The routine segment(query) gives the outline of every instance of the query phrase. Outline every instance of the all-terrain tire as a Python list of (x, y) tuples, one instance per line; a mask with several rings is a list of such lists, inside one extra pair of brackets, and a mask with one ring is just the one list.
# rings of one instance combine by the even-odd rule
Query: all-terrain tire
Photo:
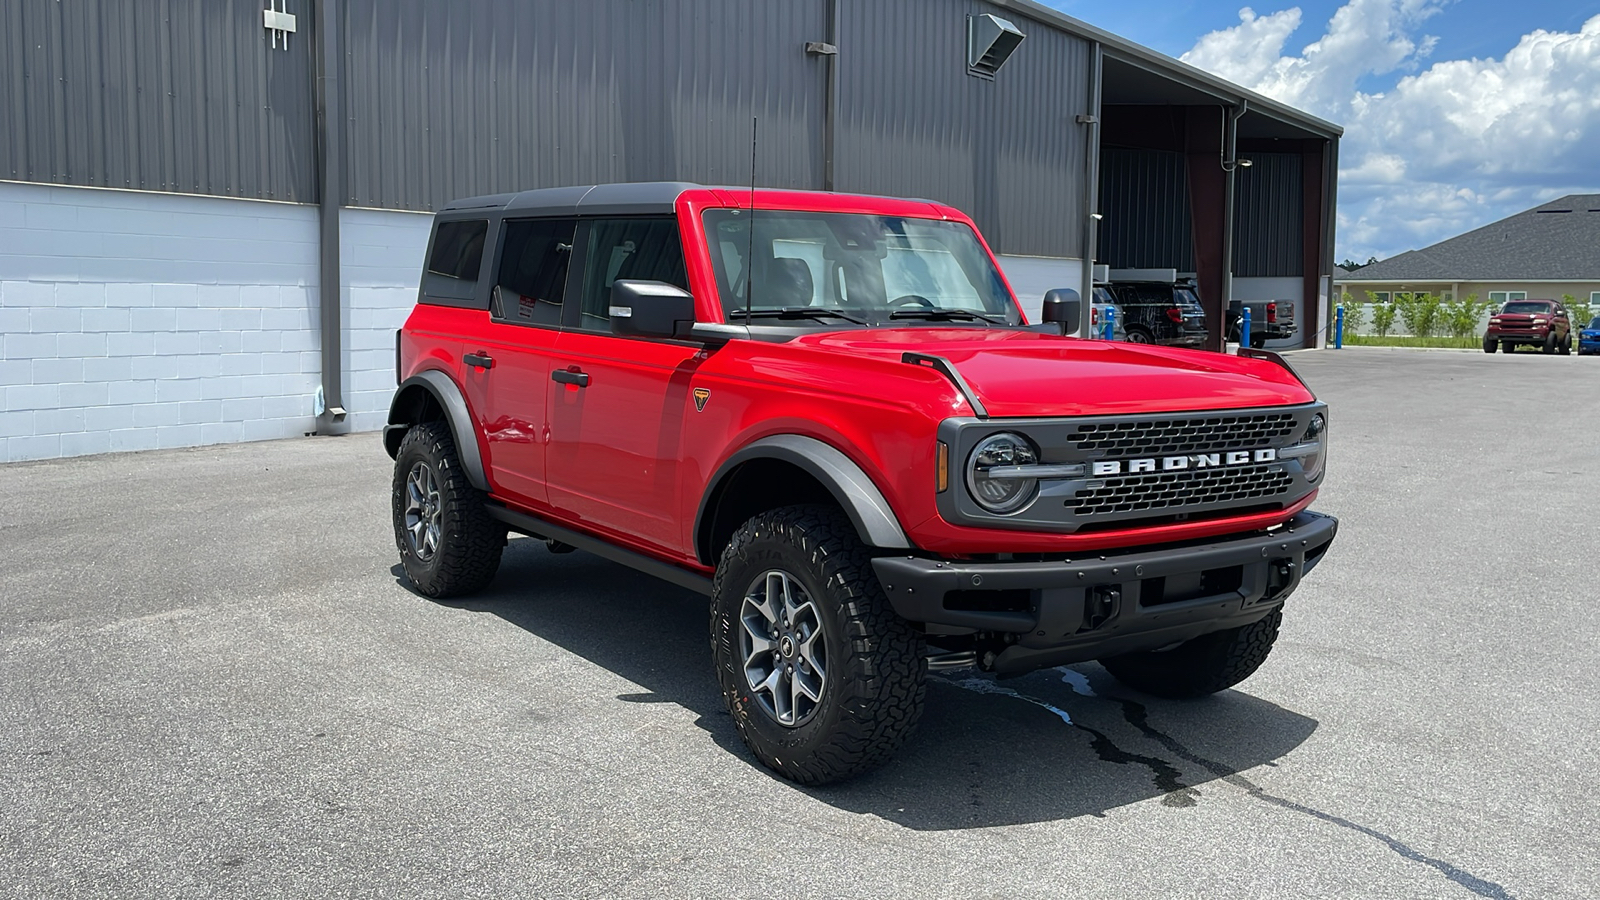
[[(396, 540), (405, 574), (420, 593), (438, 599), (471, 594), (487, 586), (495, 576), (506, 541), (507, 527), (487, 515), (484, 493), (473, 487), (460, 463), (451, 431), (444, 422), (427, 422), (409, 428), (396, 455), (392, 492), (392, 512)], [(415, 538), (414, 523), (420, 511), (414, 507), (420, 493), (425, 518), (434, 525), (432, 542)], [(431, 490), (415, 490), (417, 483), (431, 484)], [(407, 524), (408, 509), (413, 515), (412, 524)]]
[[(742, 524), (721, 556), (714, 579), (711, 603), (711, 644), (715, 670), (726, 705), (742, 739), (761, 762), (786, 778), (813, 785), (843, 780), (874, 768), (889, 759), (914, 731), (925, 705), (926, 649), (921, 635), (895, 613), (872, 570), (870, 553), (843, 512), (828, 506), (794, 506), (764, 512)], [(790, 708), (795, 724), (780, 722), (781, 711), (770, 708), (781, 691), (771, 690), (764, 696), (751, 682), (766, 661), (781, 661), (776, 654), (758, 657), (755, 676), (747, 676), (745, 650), (748, 624), (759, 613), (746, 606), (747, 596), (759, 599), (776, 572), (792, 580), (793, 596), (809, 598), (826, 652), (820, 699)]]
[(1167, 651), (1132, 653), (1100, 660), (1101, 664), (1121, 682), (1144, 692), (1167, 698), (1188, 699), (1209, 695), (1229, 688), (1253, 674), (1266, 660), (1277, 637), (1282, 617), (1280, 609), (1249, 625), (1200, 636)]

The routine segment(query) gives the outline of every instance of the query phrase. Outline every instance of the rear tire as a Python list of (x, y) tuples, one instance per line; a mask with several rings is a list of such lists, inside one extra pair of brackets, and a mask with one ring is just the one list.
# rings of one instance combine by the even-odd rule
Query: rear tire
[(711, 602), (711, 642), (716, 676), (740, 737), (761, 762), (785, 777), (804, 784), (824, 784), (858, 775), (887, 761), (914, 730), (923, 710), (926, 672), (925, 647), (920, 635), (894, 612), (871, 567), (870, 555), (841, 511), (826, 506), (794, 506), (760, 513), (738, 529), (718, 562)]
[(1572, 346), (1570, 331), (1562, 340), (1559, 350), (1560, 355), (1570, 355)]
[(506, 540), (506, 527), (489, 516), (485, 508), (485, 494), (472, 486), (459, 462), (452, 433), (444, 422), (429, 422), (413, 426), (406, 432), (396, 456), (392, 490), (392, 511), (395, 536), (405, 574), (420, 593), (438, 599), (471, 594), (487, 586), (495, 576)]
[(1144, 692), (1165, 698), (1190, 699), (1213, 694), (1233, 686), (1251, 675), (1265, 662), (1277, 637), (1282, 616), (1280, 608), (1255, 623), (1200, 636), (1167, 651), (1132, 653), (1100, 660), (1101, 664), (1121, 682)]
[(1515, 352), (1515, 344), (1510, 341), (1501, 341), (1501, 348), (1504, 353), (1509, 354)]
[(1153, 344), (1154, 340), (1151, 334), (1142, 328), (1130, 328), (1126, 330), (1126, 342), (1146, 344)]

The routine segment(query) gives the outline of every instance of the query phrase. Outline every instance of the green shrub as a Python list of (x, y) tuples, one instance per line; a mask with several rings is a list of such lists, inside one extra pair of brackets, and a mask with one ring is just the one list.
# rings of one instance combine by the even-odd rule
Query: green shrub
[(1397, 295), (1396, 304), (1400, 317), (1412, 335), (1419, 337), (1430, 337), (1441, 324), (1441, 300), (1431, 293), (1406, 292)]
[(1587, 326), (1592, 317), (1597, 314), (1594, 308), (1588, 301), (1580, 302), (1571, 295), (1563, 295), (1563, 302), (1568, 311), (1572, 329), (1581, 329)]
[(1344, 292), (1342, 299), (1345, 311), (1344, 322), (1344, 334), (1351, 335), (1359, 333), (1364, 324), (1365, 318), (1365, 304), (1351, 302), (1350, 294)]
[(1458, 301), (1443, 304), (1442, 309), (1443, 325), (1451, 337), (1460, 338), (1476, 336), (1478, 323), (1481, 313), (1490, 304), (1477, 302), (1477, 295), (1473, 294)]
[(1376, 303), (1373, 310), (1373, 325), (1375, 333), (1380, 337), (1387, 337), (1392, 329), (1395, 321), (1397, 310), (1394, 303)]

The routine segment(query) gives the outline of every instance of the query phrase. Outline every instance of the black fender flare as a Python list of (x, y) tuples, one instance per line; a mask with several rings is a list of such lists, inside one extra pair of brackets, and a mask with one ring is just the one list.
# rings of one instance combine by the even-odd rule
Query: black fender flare
[(406, 413), (413, 392), (421, 390), (432, 396), (442, 410), (452, 433), (460, 461), (469, 481), (475, 488), (488, 492), (489, 488), (472, 417), (461, 390), (447, 374), (439, 370), (431, 369), (419, 373), (404, 381), (397, 389), (388, 414), (388, 423), (383, 432), (384, 446), (390, 457), (394, 459), (406, 431), (415, 424)]
[(756, 459), (774, 459), (791, 464), (811, 475), (831, 493), (849, 518), (863, 542), (872, 547), (907, 550), (912, 546), (888, 502), (868, 475), (840, 450), (818, 439), (794, 434), (779, 434), (759, 439), (736, 452), (719, 467), (704, 491), (696, 515), (693, 532), (697, 554), (703, 553), (704, 535), (712, 502), (726, 478), (741, 464)]

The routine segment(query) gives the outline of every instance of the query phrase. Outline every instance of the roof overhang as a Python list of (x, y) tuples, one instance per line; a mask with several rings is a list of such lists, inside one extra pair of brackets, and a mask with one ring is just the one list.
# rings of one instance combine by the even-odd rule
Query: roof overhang
[(1031, 0), (989, 0), (996, 5), (1044, 25), (1102, 45), (1104, 56), (1103, 105), (1209, 105), (1246, 106), (1249, 112), (1239, 121), (1240, 138), (1338, 139), (1343, 133), (1342, 127), (1255, 92)]

